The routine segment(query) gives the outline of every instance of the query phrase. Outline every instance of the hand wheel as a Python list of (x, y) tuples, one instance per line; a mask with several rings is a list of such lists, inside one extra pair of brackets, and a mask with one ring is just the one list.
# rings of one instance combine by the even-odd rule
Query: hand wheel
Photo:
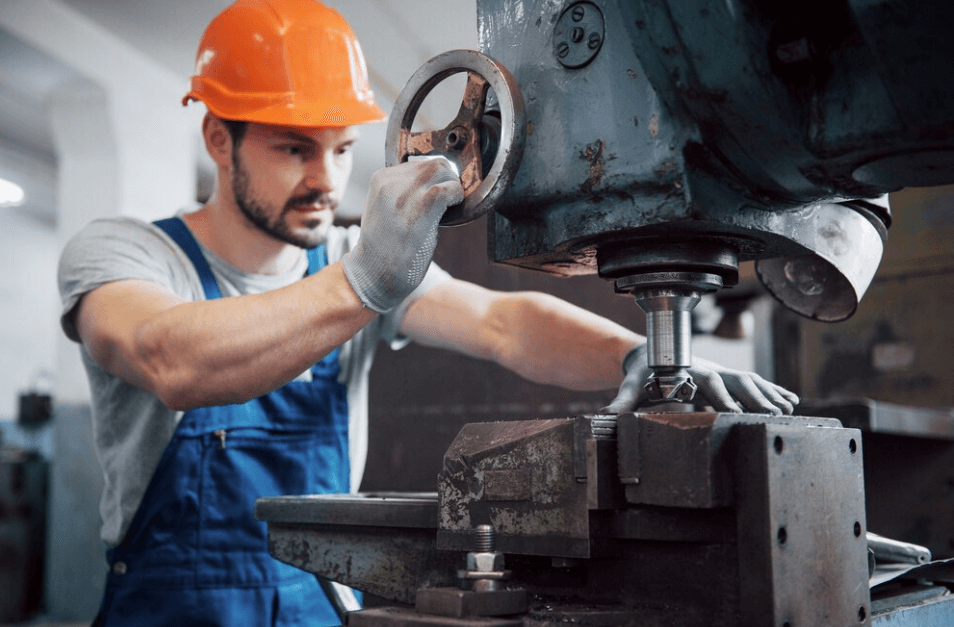
[[(415, 156), (442, 155), (457, 164), (465, 194), (464, 201), (448, 209), (440, 221), (441, 226), (459, 225), (472, 221), (490, 210), (502, 196), (513, 179), (519, 165), (525, 137), (525, 118), (523, 97), (516, 81), (504, 66), (480, 52), (468, 50), (457, 50), (444, 53), (430, 60), (414, 73), (396, 101), (388, 126), (386, 142), (386, 166), (393, 166)], [(467, 72), (467, 81), (461, 106), (455, 119), (444, 129), (419, 132), (410, 132), (420, 106), (431, 90), (446, 78), (461, 72)], [(500, 108), (499, 121), (494, 112), (485, 111), (488, 91), (492, 88)]]

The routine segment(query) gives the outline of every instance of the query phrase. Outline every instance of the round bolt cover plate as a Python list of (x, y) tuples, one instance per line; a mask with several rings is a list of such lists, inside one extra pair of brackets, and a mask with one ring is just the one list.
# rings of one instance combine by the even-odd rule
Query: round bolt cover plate
[(553, 37), (553, 52), (558, 61), (565, 67), (572, 69), (583, 67), (592, 61), (600, 51), (605, 34), (604, 19), (600, 10), (594, 3), (582, 1), (570, 5), (563, 11), (554, 28)]

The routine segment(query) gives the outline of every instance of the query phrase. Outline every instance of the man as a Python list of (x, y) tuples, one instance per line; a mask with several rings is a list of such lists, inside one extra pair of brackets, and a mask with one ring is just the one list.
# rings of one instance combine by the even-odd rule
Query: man
[[(541, 293), (498, 293), (452, 278), (431, 263), (441, 213), (463, 199), (460, 182), (446, 159), (409, 163), (375, 173), (361, 229), (332, 227), (333, 214), (349, 178), (358, 125), (384, 118), (372, 96), (361, 51), (352, 31), (338, 14), (313, 0), (238, 0), (210, 23), (200, 45), (189, 100), (200, 100), (209, 108), (202, 127), (205, 145), (217, 168), (217, 190), (199, 210), (152, 224), (121, 218), (92, 222), (65, 247), (59, 268), (64, 330), (80, 343), (93, 394), (94, 436), (106, 482), (101, 508), (109, 572), (99, 622), (105, 626), (181, 624), (235, 625), (338, 624), (312, 576), (273, 560), (267, 553), (264, 524), (253, 519), (253, 501), (263, 495), (350, 491), (357, 487), (366, 449), (366, 385), (374, 345), (383, 338), (397, 348), (411, 340), (496, 361), (527, 378), (577, 389), (622, 389), (609, 411), (634, 409), (647, 368), (641, 337), (609, 321)], [(692, 371), (708, 401), (718, 410), (790, 413), (797, 397), (757, 377), (700, 361)]]

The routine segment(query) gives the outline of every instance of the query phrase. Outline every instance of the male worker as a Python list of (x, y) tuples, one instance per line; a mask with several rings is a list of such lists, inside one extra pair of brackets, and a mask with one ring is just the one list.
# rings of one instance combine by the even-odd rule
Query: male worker
[[(382, 338), (396, 348), (411, 340), (495, 361), (530, 379), (580, 389), (622, 388), (610, 411), (632, 410), (647, 371), (642, 338), (616, 324), (540, 293), (498, 293), (452, 278), (430, 263), (443, 211), (462, 200), (461, 184), (446, 159), (407, 163), (375, 173), (361, 230), (331, 226), (334, 212), (349, 178), (358, 125), (384, 118), (372, 96), (361, 51), (353, 32), (338, 14), (313, 0), (238, 0), (210, 23), (201, 42), (189, 100), (200, 100), (209, 108), (202, 127), (205, 145), (217, 168), (217, 187), (211, 199), (198, 210), (152, 224), (123, 218), (92, 222), (67, 245), (59, 265), (64, 330), (79, 343), (92, 388), (95, 443), (106, 481), (101, 510), (110, 571), (98, 622), (105, 626), (335, 624), (339, 623), (312, 576), (274, 560), (267, 552), (264, 524), (254, 519), (253, 503), (261, 495), (349, 492), (349, 460), (359, 478), (366, 444), (366, 385), (374, 345)], [(752, 374), (729, 371), (699, 360), (692, 372), (709, 402), (718, 410), (791, 413), (796, 397)]]

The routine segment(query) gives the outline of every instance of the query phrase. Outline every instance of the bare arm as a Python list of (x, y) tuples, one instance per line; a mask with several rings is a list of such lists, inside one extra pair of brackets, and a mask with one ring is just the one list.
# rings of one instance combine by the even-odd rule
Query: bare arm
[[(650, 374), (645, 351), (635, 351), (626, 359), (631, 349), (644, 343), (644, 338), (608, 320), (554, 297), (534, 292), (494, 292), (456, 279), (437, 286), (411, 306), (402, 323), (402, 330), (412, 338), (426, 345), (453, 349), (471, 356), (493, 360), (530, 380), (580, 390), (596, 390), (620, 387), (617, 396), (602, 412), (613, 413), (633, 411), (647, 400), (645, 385)], [(699, 386), (700, 395), (719, 411), (744, 411), (791, 414), (798, 401), (797, 396), (753, 373), (732, 370), (702, 359), (694, 359), (689, 372)], [(627, 368), (625, 380), (622, 367), (625, 359)]]
[(529, 380), (579, 390), (598, 390), (618, 387), (624, 379), (621, 365), (627, 352), (644, 338), (617, 324), (555, 297), (537, 292), (496, 292), (457, 279), (437, 285), (410, 307), (402, 323), (402, 332), (424, 345), (451, 349), (475, 357), (493, 360)]
[(338, 263), (283, 289), (262, 294), (187, 303), (166, 288), (150, 281), (132, 280), (109, 283), (84, 295), (74, 313), (79, 336), (95, 361), (108, 372), (155, 395), (170, 408), (184, 410), (202, 406), (244, 402), (269, 392), (293, 379), (353, 335), (376, 316), (363, 307)]

